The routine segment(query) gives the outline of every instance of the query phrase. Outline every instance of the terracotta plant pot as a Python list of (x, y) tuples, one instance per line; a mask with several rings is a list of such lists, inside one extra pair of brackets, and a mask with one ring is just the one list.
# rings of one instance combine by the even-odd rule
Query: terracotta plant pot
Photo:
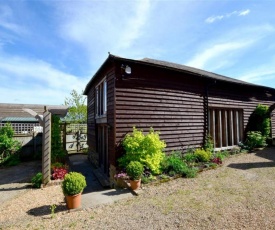
[(70, 196), (64, 196), (66, 197), (66, 201), (68, 209), (75, 209), (81, 206), (81, 193), (78, 194)]
[(141, 179), (137, 180), (130, 180), (130, 186), (132, 190), (136, 190), (140, 188), (141, 184)]

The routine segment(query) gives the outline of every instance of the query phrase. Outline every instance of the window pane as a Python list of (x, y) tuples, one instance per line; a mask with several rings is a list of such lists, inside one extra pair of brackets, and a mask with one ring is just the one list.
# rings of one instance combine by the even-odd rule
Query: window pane
[(100, 115), (99, 114), (99, 98), (98, 87), (96, 87), (96, 116)]
[(104, 84), (104, 107), (103, 105), (104, 109), (104, 114), (106, 114), (107, 108), (107, 82), (105, 79)]
[(241, 141), (242, 141), (243, 135), (243, 114), (242, 110), (224, 109), (210, 109), (209, 112), (209, 133), (211, 136), (214, 142), (214, 148), (218, 148), (236, 145)]

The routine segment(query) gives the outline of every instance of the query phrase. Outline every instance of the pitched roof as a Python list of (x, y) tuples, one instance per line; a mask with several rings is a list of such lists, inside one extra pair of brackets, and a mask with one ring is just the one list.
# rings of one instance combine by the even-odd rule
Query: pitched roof
[[(23, 109), (30, 109), (36, 112), (37, 114), (42, 115), (44, 111), (44, 105), (32, 104), (14, 104), (4, 103), (0, 103), (0, 121), (2, 118), (2, 120), (6, 118), (7, 117), (12, 118), (10, 117), (17, 118), (32, 118), (34, 117)], [(68, 108), (68, 106), (58, 105), (46, 105), (47, 109), (53, 113), (62, 116), (62, 117), (66, 115)]]
[(89, 89), (92, 83), (98, 74), (102, 69), (109, 61), (114, 60), (125, 62), (125, 64), (134, 63), (150, 66), (153, 66), (159, 68), (168, 69), (172, 71), (183, 72), (202, 77), (219, 81), (238, 84), (269, 89), (273, 91), (275, 90), (274, 88), (272, 88), (255, 84), (243, 81), (233, 78), (228, 77), (207, 71), (184, 65), (174, 63), (170, 62), (152, 59), (148, 58), (144, 58), (140, 60), (137, 60), (124, 58), (110, 54), (109, 55), (108, 57), (98, 70), (88, 83), (84, 91), (84, 95), (87, 95)]
[(0, 121), (5, 122), (13, 122), (22, 123), (29, 122), (34, 123), (32, 122), (38, 123), (38, 119), (37, 119), (33, 117), (6, 117), (4, 118)]
[(169, 68), (180, 71), (188, 72), (192, 74), (196, 74), (202, 76), (200, 77), (205, 77), (210, 78), (214, 80), (218, 80), (223, 81), (234, 83), (247, 85), (258, 86), (258, 85), (250, 83), (236, 79), (228, 77), (214, 73), (188, 66), (174, 63), (147, 58), (142, 59), (140, 61), (147, 63), (152, 64), (161, 68)]

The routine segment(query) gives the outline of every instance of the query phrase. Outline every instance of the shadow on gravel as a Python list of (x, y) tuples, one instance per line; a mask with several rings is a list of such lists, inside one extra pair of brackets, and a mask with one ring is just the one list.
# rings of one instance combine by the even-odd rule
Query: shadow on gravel
[(244, 163), (232, 164), (228, 165), (228, 167), (233, 168), (245, 170), (253, 168), (260, 168), (271, 167), (275, 167), (275, 147), (270, 147), (262, 150), (256, 151), (255, 155), (259, 157), (264, 158), (270, 160), (270, 162), (262, 162)]
[[(52, 206), (50, 205), (46, 205), (42, 206), (31, 209), (28, 211), (27, 212), (28, 215), (37, 216), (42, 216), (51, 215), (51, 210)], [(68, 210), (67, 209), (65, 201), (63, 205), (63, 203), (58, 205), (56, 205), (56, 207), (54, 211), (54, 213), (56, 213), (64, 211)]]
[(30, 189), (33, 187), (30, 185), (25, 185), (27, 186), (15, 187), (1, 188), (0, 187), (0, 192), (3, 191), (14, 191), (21, 190)]
[(16, 183), (28, 183), (32, 180), (31, 179), (36, 173), (41, 172), (42, 165), (41, 167), (42, 162), (40, 161), (31, 161), (27, 162), (22, 162), (18, 165), (9, 167), (1, 168), (0, 169), (0, 185), (6, 185), (6, 187), (9, 187), (9, 184)]

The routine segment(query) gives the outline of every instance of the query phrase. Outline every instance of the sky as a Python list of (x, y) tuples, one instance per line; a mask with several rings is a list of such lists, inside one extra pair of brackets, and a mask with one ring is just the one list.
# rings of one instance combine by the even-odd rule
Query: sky
[(133, 59), (151, 58), (190, 66), (253, 83), (275, 88), (275, 1), (271, 0), (178, 0), (42, 0), (0, 0), (0, 103), (40, 104), (51, 105), (63, 105), (66, 97), (70, 97), (70, 92), (75, 89), (80, 93), (84, 90), (86, 85), (108, 56), (108, 52), (121, 57)]

